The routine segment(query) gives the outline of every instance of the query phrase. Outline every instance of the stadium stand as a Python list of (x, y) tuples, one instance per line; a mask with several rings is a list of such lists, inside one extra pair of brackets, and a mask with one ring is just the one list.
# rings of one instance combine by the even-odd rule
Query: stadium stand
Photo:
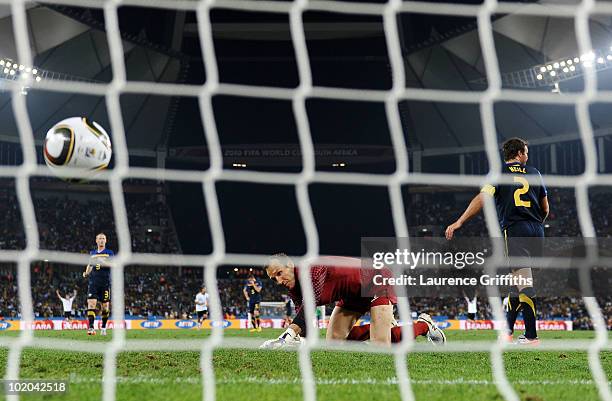
[[(82, 195), (52, 193), (44, 188), (34, 193), (34, 204), (40, 231), (41, 248), (73, 252), (88, 251), (96, 231), (107, 231), (114, 238), (113, 216), (108, 199)], [(170, 267), (132, 266), (126, 269), (125, 283), (126, 317), (186, 318), (192, 313), (194, 295), (203, 280), (202, 269), (190, 267)], [(171, 213), (157, 199), (164, 196), (164, 186), (133, 180), (128, 186), (131, 191), (126, 191), (126, 204), (133, 250), (137, 252), (180, 253), (181, 249)], [(54, 291), (80, 290), (75, 303), (75, 316), (83, 316), (86, 308), (81, 267), (38, 262), (32, 265), (31, 271), (35, 313), (37, 317), (61, 316), (61, 311)], [(460, 208), (462, 193), (431, 191), (420, 188), (409, 192), (414, 206), (407, 213), (412, 236), (439, 235)], [(555, 206), (547, 222), (546, 236), (580, 236), (573, 192), (566, 189), (551, 188), (548, 195)], [(4, 181), (0, 185), (0, 211), (8, 222), (1, 229), (0, 249), (22, 249), (25, 243), (17, 199), (11, 185)], [(235, 270), (228, 267), (218, 271), (218, 284), (225, 316), (246, 317), (247, 310), (242, 291), (246, 275), (252, 271), (243, 267)], [(538, 314), (539, 319), (562, 319), (573, 320), (575, 329), (593, 329), (581, 298), (543, 298)], [(411, 310), (451, 318), (464, 318), (467, 314), (463, 300), (411, 298)], [(14, 265), (4, 264), (0, 266), (0, 279), (6, 283), (0, 294), (0, 315), (6, 317), (19, 317), (19, 308)], [(598, 237), (612, 237), (612, 228), (604, 210), (608, 207), (607, 193), (593, 193), (590, 199), (592, 214), (603, 217), (595, 220), (595, 226)], [(484, 237), (488, 234), (482, 217), (478, 217), (465, 226), (462, 235)], [(264, 285), (263, 301), (279, 301), (284, 292), (281, 287)], [(610, 329), (612, 327), (612, 297), (599, 300)], [(480, 319), (492, 319), (490, 305), (484, 299), (478, 306)], [(261, 271), (254, 269), (255, 274), (262, 275)]]

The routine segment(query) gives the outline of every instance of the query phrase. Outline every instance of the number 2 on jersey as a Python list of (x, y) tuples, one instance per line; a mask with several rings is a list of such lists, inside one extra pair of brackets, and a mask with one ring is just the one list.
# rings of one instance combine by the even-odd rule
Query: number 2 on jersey
[(520, 207), (531, 207), (531, 202), (522, 200), (520, 196), (528, 192), (529, 188), (529, 182), (524, 177), (518, 176), (513, 176), (514, 182), (522, 183), (522, 187), (518, 188), (514, 191), (514, 196), (515, 206)]

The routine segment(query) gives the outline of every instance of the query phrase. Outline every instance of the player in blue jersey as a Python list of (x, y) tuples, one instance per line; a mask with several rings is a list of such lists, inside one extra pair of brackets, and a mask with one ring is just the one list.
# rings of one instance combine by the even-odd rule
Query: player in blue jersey
[(257, 279), (252, 274), (247, 278), (247, 282), (243, 289), (243, 293), (248, 303), (252, 326), (251, 332), (259, 332), (262, 330), (260, 324), (260, 309), (262, 285), (261, 281)]
[[(527, 166), (528, 156), (528, 142), (520, 138), (511, 138), (504, 143), (502, 149), (505, 162), (502, 168), (502, 174), (512, 175), (514, 185), (486, 185), (481, 189), (481, 193), (474, 198), (465, 211), (457, 221), (447, 227), (445, 234), (448, 240), (452, 239), (455, 231), (461, 228), (463, 224), (476, 215), (482, 210), (484, 203), (484, 196), (492, 196), (495, 202), (500, 225), (505, 239), (507, 256), (536, 256), (538, 241), (529, 241), (524, 238), (544, 237), (544, 229), (543, 224), (549, 213), (549, 206), (546, 189), (539, 171), (535, 167)], [(536, 327), (536, 301), (534, 288), (530, 286), (517, 286), (515, 291), (511, 291), (506, 301), (507, 320), (509, 331), (509, 338), (512, 338), (514, 326), (518, 313), (522, 311), (525, 327), (525, 334), (519, 337), (518, 343), (535, 345), (539, 343)], [(532, 278), (531, 268), (518, 268), (511, 269), (514, 276), (526, 278)]]
[(89, 324), (87, 334), (90, 335), (95, 335), (94, 323), (97, 303), (100, 301), (102, 321), (101, 335), (106, 335), (106, 326), (110, 313), (109, 305), (110, 303), (110, 265), (108, 262), (114, 255), (113, 251), (106, 248), (107, 237), (103, 232), (96, 235), (96, 249), (90, 251), (90, 261), (82, 277), (89, 278), (87, 294), (87, 315)]
[(282, 297), (283, 301), (285, 304), (285, 316), (282, 325), (283, 328), (288, 327), (292, 323), (293, 319), (292, 320), (293, 308), (293, 303), (289, 295), (283, 294)]

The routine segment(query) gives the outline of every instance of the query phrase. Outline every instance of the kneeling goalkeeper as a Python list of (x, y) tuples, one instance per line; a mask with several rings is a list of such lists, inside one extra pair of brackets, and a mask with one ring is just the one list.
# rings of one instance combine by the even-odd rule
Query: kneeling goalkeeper
[[(369, 340), (373, 343), (389, 346), (393, 342), (401, 342), (401, 327), (394, 327), (393, 307), (398, 300), (391, 288), (380, 288), (370, 297), (362, 295), (362, 287), (372, 270), (362, 268), (360, 259), (341, 257), (322, 257), (308, 263), (316, 307), (335, 302), (336, 304), (329, 321), (326, 336), (327, 340), (353, 340), (358, 341)], [(289, 327), (278, 339), (265, 341), (263, 347), (272, 348), (299, 342), (299, 336), (305, 336), (308, 325), (305, 321), (303, 299), (299, 277), (299, 267), (295, 266), (290, 258), (283, 254), (276, 254), (271, 257), (265, 269), (270, 279), (290, 290), (289, 294), (296, 306), (296, 315)], [(414, 336), (425, 336), (434, 343), (440, 344), (446, 341), (444, 333), (435, 326), (428, 314), (421, 314), (413, 326)], [(369, 310), (372, 324), (363, 326), (354, 326), (358, 319)]]

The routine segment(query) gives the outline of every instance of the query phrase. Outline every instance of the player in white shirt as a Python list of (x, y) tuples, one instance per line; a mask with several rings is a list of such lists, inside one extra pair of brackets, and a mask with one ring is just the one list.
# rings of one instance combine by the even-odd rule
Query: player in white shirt
[(196, 295), (195, 300), (195, 308), (198, 318), (198, 329), (202, 328), (203, 321), (208, 318), (208, 304), (209, 294), (207, 294), (205, 285), (200, 290)]
[(473, 320), (475, 320), (477, 313), (477, 293), (476, 291), (473, 298), (470, 298), (464, 294), (464, 298), (467, 303), (467, 305), (468, 319)]
[(77, 293), (76, 289), (72, 295), (71, 297), (69, 293), (66, 293), (66, 297), (62, 297), (59, 291), (60, 290), (56, 290), (56, 294), (61, 301), (63, 306), (63, 311), (65, 320), (69, 322), (72, 318), (72, 311), (74, 299), (76, 298)]

